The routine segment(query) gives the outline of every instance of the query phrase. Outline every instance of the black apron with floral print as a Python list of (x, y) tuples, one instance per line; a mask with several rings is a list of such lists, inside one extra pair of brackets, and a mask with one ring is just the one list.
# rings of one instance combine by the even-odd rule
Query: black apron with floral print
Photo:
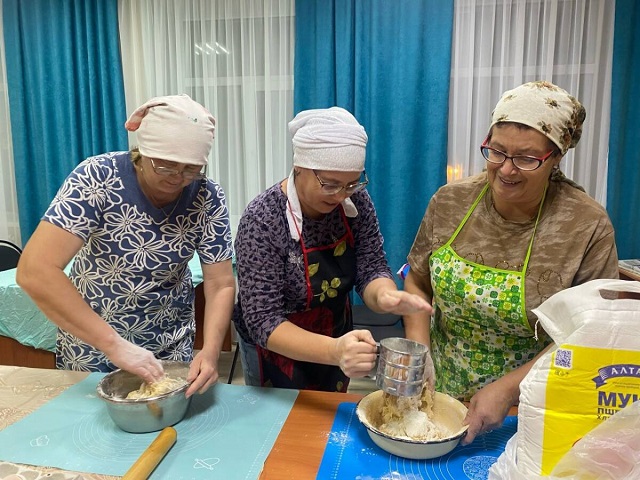
[[(353, 324), (348, 295), (355, 283), (356, 259), (353, 236), (343, 211), (340, 206), (346, 230), (345, 235), (332, 244), (307, 249), (300, 235), (300, 239), (305, 265), (307, 289), (307, 305), (305, 311), (291, 313), (287, 316), (288, 321), (306, 330), (319, 334), (337, 338), (352, 330)], [(339, 367), (294, 360), (258, 346), (262, 386), (299, 389), (346, 392), (350, 380)]]

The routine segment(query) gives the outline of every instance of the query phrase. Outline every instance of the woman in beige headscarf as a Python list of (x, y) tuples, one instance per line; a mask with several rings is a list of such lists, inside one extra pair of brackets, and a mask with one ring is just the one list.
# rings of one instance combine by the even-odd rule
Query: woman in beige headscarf
[(235, 242), (239, 293), (233, 319), (240, 337), (239, 342), (246, 384), (346, 392), (350, 378), (364, 376), (373, 368), (376, 355), (376, 344), (369, 330), (353, 330), (348, 294), (354, 288), (373, 311), (401, 314), (424, 310), (430, 313), (430, 306), (422, 298), (397, 290), (385, 258), (378, 223), (372, 202), (365, 188), (369, 180), (364, 170), (367, 136), (364, 129), (349, 112), (339, 107), (302, 111), (289, 124), (294, 149), (293, 168), (289, 177), (268, 189), (249, 204), (240, 221)]
[(518, 403), (520, 383), (537, 357), (550, 343), (549, 337), (535, 325), (536, 316), (530, 311), (559, 290), (599, 278), (618, 278), (617, 259), (613, 228), (605, 210), (559, 171), (559, 165), (566, 152), (577, 144), (581, 134), (585, 111), (581, 104), (564, 90), (550, 83), (540, 81), (525, 84), (503, 94), (494, 111), (489, 132), (479, 149), (486, 160), (486, 172), (442, 187), (431, 199), (408, 258), (410, 269), (405, 281), (405, 290), (419, 295), (434, 305), (433, 319), (424, 313), (404, 316), (407, 337), (431, 345), (436, 372), (436, 389), (471, 403), (468, 416), (469, 430), (464, 442), (470, 443), (477, 434), (500, 426), (510, 407)]

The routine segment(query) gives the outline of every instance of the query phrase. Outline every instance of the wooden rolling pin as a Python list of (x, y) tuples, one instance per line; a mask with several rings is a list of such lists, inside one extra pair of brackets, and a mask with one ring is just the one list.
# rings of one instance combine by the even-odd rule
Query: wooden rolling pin
[(122, 478), (124, 480), (144, 480), (148, 478), (156, 467), (164, 457), (177, 440), (177, 431), (172, 427), (165, 427), (125, 474)]

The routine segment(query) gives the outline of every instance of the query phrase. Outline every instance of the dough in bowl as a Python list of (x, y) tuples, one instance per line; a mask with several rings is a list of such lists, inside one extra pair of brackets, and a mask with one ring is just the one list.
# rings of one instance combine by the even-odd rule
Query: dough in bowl
[(168, 377), (164, 377), (163, 379), (156, 382), (150, 383), (143, 382), (139, 388), (139, 389), (131, 391), (126, 398), (129, 399), (144, 399), (154, 397), (165, 394), (183, 387), (187, 383), (184, 379), (180, 379)]
[(434, 395), (425, 385), (420, 396), (401, 397), (383, 393), (383, 400), (381, 420), (380, 425), (375, 425), (380, 431), (393, 437), (432, 441), (450, 437), (453, 433), (434, 418), (433, 408), (434, 400)]

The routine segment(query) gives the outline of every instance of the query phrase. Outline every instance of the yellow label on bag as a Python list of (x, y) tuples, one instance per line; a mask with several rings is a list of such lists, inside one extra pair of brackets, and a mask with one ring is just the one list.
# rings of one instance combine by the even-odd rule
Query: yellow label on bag
[(636, 401), (640, 396), (640, 351), (635, 351), (595, 348), (563, 344), (552, 354), (546, 388), (541, 474), (549, 475), (557, 463), (574, 444), (608, 417)]

